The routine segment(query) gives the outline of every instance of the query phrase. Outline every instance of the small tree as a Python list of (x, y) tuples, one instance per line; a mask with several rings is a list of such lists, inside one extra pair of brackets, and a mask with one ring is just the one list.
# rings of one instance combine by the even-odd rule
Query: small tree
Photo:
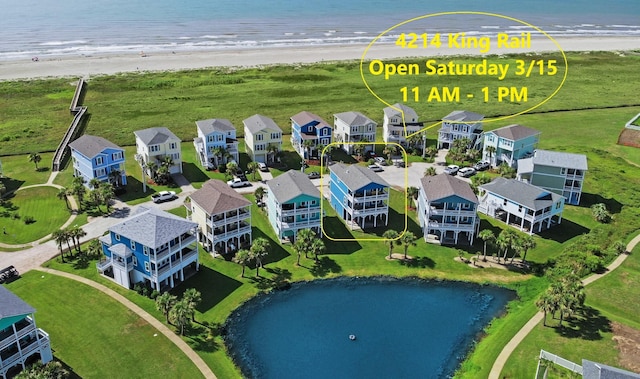
[(478, 235), (478, 237), (482, 239), (484, 243), (483, 252), (483, 261), (487, 262), (486, 261), (487, 249), (487, 242), (491, 243), (495, 242), (496, 238), (492, 231), (488, 229), (483, 229)]
[(28, 366), (13, 378), (18, 379), (65, 379), (70, 377), (70, 373), (63, 366), (60, 362), (55, 360), (44, 364), (40, 361)]
[(258, 202), (262, 202), (262, 198), (263, 199), (266, 192), (265, 188), (261, 186), (260, 186), (254, 191), (254, 195), (256, 199)]
[(190, 325), (190, 318), (191, 314), (189, 303), (183, 299), (174, 304), (169, 313), (169, 317), (172, 321), (176, 327), (180, 328), (180, 335), (184, 335), (184, 330), (186, 326)]
[(403, 245), (404, 249), (404, 258), (406, 261), (407, 257), (407, 252), (409, 247), (412, 246), (417, 246), (416, 242), (417, 238), (412, 232), (408, 231), (406, 231), (400, 238), (399, 242)]
[(52, 233), (52, 237), (58, 246), (62, 263), (65, 263), (63, 248), (62, 246), (65, 241), (67, 241), (67, 236), (65, 231), (61, 229), (58, 229)]
[(608, 210), (605, 204), (603, 203), (598, 203), (591, 206), (591, 210), (593, 215), (596, 220), (597, 221), (601, 223), (609, 223), (611, 220), (611, 215)]
[(389, 259), (392, 259), (392, 253), (394, 244), (399, 244), (398, 238), (399, 236), (398, 232), (394, 230), (390, 229), (386, 231), (385, 231), (382, 236), (384, 238), (384, 242), (388, 245), (389, 249)]
[(254, 182), (256, 179), (256, 172), (258, 171), (258, 167), (259, 167), (257, 162), (252, 162), (254, 161), (247, 163), (247, 170), (252, 174), (252, 178)]
[(100, 197), (106, 208), (106, 214), (110, 213), (110, 204), (111, 200), (115, 197), (114, 189), (112, 185), (112, 184), (104, 182), (99, 186)]
[(201, 293), (194, 288), (190, 288), (185, 291), (183, 295), (183, 299), (188, 307), (191, 315), (191, 321), (195, 323), (195, 312), (197, 307), (200, 303), (202, 299), (201, 297)]
[(305, 258), (308, 258), (308, 254), (311, 250), (311, 245), (315, 239), (316, 235), (314, 231), (310, 229), (302, 229), (297, 232), (293, 246), (294, 251), (297, 253), (297, 260), (296, 265), (300, 265), (300, 258), (303, 252), (305, 254)]
[(64, 200), (66, 205), (67, 209), (70, 209), (70, 205), (67, 196), (69, 191), (65, 188), (63, 187), (59, 189), (56, 195), (57, 198), (61, 200)]
[(249, 263), (252, 259), (252, 257), (249, 251), (245, 249), (241, 249), (236, 252), (234, 257), (233, 258), (233, 262), (237, 263), (237, 264), (241, 265), (242, 269), (241, 277), (244, 277), (245, 272), (245, 268)]
[(170, 325), (170, 319), (169, 315), (170, 311), (176, 302), (178, 298), (174, 295), (173, 295), (168, 292), (164, 292), (156, 298), (155, 302), (157, 310), (161, 311), (166, 318), (166, 322)]
[(425, 168), (424, 175), (425, 177), (430, 176), (435, 176), (436, 174), (436, 169), (432, 166)]
[(325, 245), (321, 238), (315, 238), (311, 244), (310, 249), (310, 253), (314, 254), (314, 258), (315, 262), (318, 262), (318, 255), (322, 254), (325, 250)]
[(256, 276), (259, 276), (259, 268), (263, 267), (262, 261), (268, 256), (270, 247), (268, 240), (264, 238), (258, 238), (254, 240), (250, 250), (252, 258), (255, 259), (256, 269)]
[(39, 170), (38, 165), (42, 158), (40, 154), (38, 153), (31, 153), (28, 158), (30, 162), (34, 162), (35, 166), (35, 170), (37, 171)]

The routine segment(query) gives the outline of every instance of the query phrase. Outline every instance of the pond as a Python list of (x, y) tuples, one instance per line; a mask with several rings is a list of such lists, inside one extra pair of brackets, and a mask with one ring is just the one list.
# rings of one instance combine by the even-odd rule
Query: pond
[(506, 304), (515, 297), (515, 292), (501, 288), (456, 282), (384, 278), (340, 278), (293, 284), (290, 289), (257, 296), (239, 307), (227, 320), (225, 341), (230, 354), (245, 376), (255, 378), (379, 378), (383, 377), (404, 378), (439, 378), (452, 376), (486, 325), (494, 318), (504, 313)]

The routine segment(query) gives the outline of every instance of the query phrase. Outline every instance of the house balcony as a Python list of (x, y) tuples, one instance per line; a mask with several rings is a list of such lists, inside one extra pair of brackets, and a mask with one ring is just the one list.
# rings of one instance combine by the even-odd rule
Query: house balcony
[(112, 262), (110, 258), (106, 258), (96, 263), (97, 270), (102, 273), (103, 272), (107, 270), (108, 268), (112, 267)]
[(389, 198), (389, 193), (381, 189), (380, 191), (364, 193), (356, 193), (354, 197), (353, 195), (349, 196), (349, 200), (350, 200), (357, 204), (358, 203), (372, 202), (388, 200)]
[(38, 338), (43, 345), (49, 344), (49, 335), (41, 329), (32, 330), (33, 335), (26, 335), (19, 339), (20, 348), (19, 350), (15, 338), (5, 351), (1, 353), (0, 358), (2, 362), (2, 366), (6, 368), (14, 366), (16, 364), (24, 362), (25, 358), (26, 358), (39, 349), (40, 345), (38, 342)]
[(187, 265), (195, 261), (198, 256), (198, 252), (197, 248), (191, 248), (187, 247), (182, 249), (181, 254), (181, 260), (179, 256), (175, 261), (166, 262), (166, 264), (151, 272), (151, 277), (155, 279), (163, 280), (170, 275), (183, 268)]
[(174, 246), (169, 246), (156, 252), (155, 254), (149, 254), (149, 258), (150, 262), (154, 262), (161, 261), (170, 255), (176, 253), (174, 252), (180, 251), (180, 247), (181, 245), (184, 251), (185, 246), (186, 247), (197, 242), (197, 237), (194, 235), (189, 235), (189, 237), (183, 239), (180, 244), (172, 245)]
[(388, 213), (388, 206), (386, 205), (381, 205), (383, 206), (371, 207), (366, 207), (359, 209), (352, 209), (352, 215), (355, 217), (362, 217), (370, 215), (374, 215), (383, 213), (386, 214)]
[(251, 232), (251, 225), (247, 223), (242, 225), (238, 228), (238, 227), (228, 229), (225, 231), (218, 231), (214, 230), (213, 233), (208, 233), (207, 237), (214, 243), (226, 240), (230, 238), (240, 236)]
[(207, 225), (213, 228), (218, 228), (228, 224), (244, 220), (250, 218), (250, 212), (246, 211), (241, 211), (237, 212), (233, 212), (224, 216), (218, 216), (210, 218), (207, 218)]
[(564, 186), (563, 191), (566, 192), (578, 192), (582, 190), (582, 187), (580, 186)]
[(474, 217), (477, 211), (474, 210), (465, 210), (451, 209), (447, 209), (439, 207), (435, 207), (431, 206), (430, 209), (430, 215), (439, 216), (456, 216), (461, 217), (459, 216)]
[(22, 320), (14, 324), (16, 329), (15, 334), (12, 327), (10, 327), (6, 330), (0, 333), (0, 351), (16, 341), (33, 332), (36, 330), (35, 324), (33, 320), (29, 315)]
[(431, 220), (427, 224), (428, 229), (448, 230), (453, 231), (475, 231), (475, 223), (456, 223), (442, 222)]
[(319, 213), (321, 208), (319, 205), (312, 205), (314, 206), (309, 206), (303, 207), (299, 206), (294, 208), (286, 209), (285, 210), (284, 206), (280, 212), (280, 216), (283, 217), (291, 216), (295, 216), (303, 214), (315, 213)]
[(284, 221), (278, 221), (277, 223), (280, 230), (296, 229), (305, 228), (319, 227), (321, 223), (320, 217), (316, 219), (310, 219), (295, 221), (288, 222)]

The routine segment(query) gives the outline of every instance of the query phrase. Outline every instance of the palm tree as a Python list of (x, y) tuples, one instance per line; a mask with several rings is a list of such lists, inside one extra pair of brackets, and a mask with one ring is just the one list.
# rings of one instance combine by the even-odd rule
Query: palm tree
[(544, 312), (543, 325), (547, 327), (546, 321), (548, 313), (554, 314), (557, 309), (557, 305), (554, 300), (550, 293), (546, 292), (535, 302), (538, 309)]
[(67, 196), (69, 191), (65, 188), (63, 187), (59, 189), (56, 195), (57, 198), (61, 200), (64, 200), (66, 205), (67, 209), (70, 209), (70, 205)]
[(151, 161), (147, 163), (147, 167), (150, 176), (154, 182), (157, 180), (158, 170), (158, 164), (155, 162)]
[(522, 236), (521, 236), (519, 245), (522, 250), (523, 254), (522, 261), (525, 262), (527, 253), (530, 249), (535, 249), (537, 245), (537, 244), (533, 236), (527, 234)]
[(436, 171), (434, 167), (433, 166), (429, 166), (431, 167), (426, 168), (424, 172), (424, 175), (425, 177), (430, 176), (434, 176), (436, 175)]
[(425, 150), (426, 157), (427, 155), (429, 158), (433, 158), (437, 155), (438, 151), (437, 147), (431, 146)]
[(298, 255), (297, 266), (299, 263), (301, 253), (305, 253), (305, 258), (308, 258), (308, 253), (311, 252), (311, 245), (316, 238), (316, 233), (311, 229), (302, 229), (297, 232), (295, 239), (294, 245), (294, 249)]
[(166, 322), (170, 325), (169, 313), (172, 308), (177, 301), (177, 297), (168, 292), (164, 292), (158, 296), (155, 301), (156, 307), (157, 310), (161, 311), (166, 318)]
[(262, 261), (269, 255), (270, 245), (268, 240), (264, 238), (258, 238), (254, 240), (250, 250), (252, 258), (255, 259), (256, 265), (256, 276), (259, 276), (259, 268), (263, 266)]
[(73, 242), (77, 252), (79, 253), (81, 252), (80, 247), (80, 239), (88, 234), (83, 229), (77, 225), (68, 228), (69, 237), (71, 238)]
[(252, 178), (254, 182), (256, 179), (256, 173), (259, 167), (257, 162), (252, 161), (247, 164), (247, 170), (252, 173)]
[(492, 161), (493, 156), (496, 152), (496, 147), (492, 146), (486, 146), (486, 148), (485, 149), (488, 155), (490, 167), (493, 167), (493, 159)]
[(57, 244), (60, 252), (60, 256), (63, 264), (64, 263), (65, 263), (63, 250), (62, 245), (66, 240), (67, 242), (67, 237), (65, 231), (61, 229), (58, 229), (52, 233), (52, 237)]
[(417, 246), (416, 242), (417, 238), (413, 233), (409, 231), (405, 231), (405, 233), (401, 236), (399, 240), (402, 245), (403, 245), (404, 249), (404, 258), (406, 261), (407, 257), (407, 252), (409, 247), (412, 246)]
[(106, 207), (106, 213), (109, 214), (110, 212), (110, 202), (115, 196), (114, 190), (112, 185), (109, 183), (104, 183), (99, 187), (101, 201), (102, 200), (103, 201)]
[(238, 164), (235, 162), (228, 162), (226, 168), (227, 166), (227, 172), (228, 172), (234, 175), (237, 173), (238, 168)]
[(303, 159), (309, 159), (310, 157), (310, 152), (314, 145), (314, 142), (311, 140), (305, 140), (304, 142), (303, 140), (302, 147), (304, 148), (305, 154), (305, 158)]
[(409, 200), (410, 204), (413, 204), (413, 200), (416, 200), (418, 197), (419, 191), (420, 190), (416, 187), (411, 186), (407, 188), (406, 193), (407, 199)]
[(353, 150), (354, 152), (357, 156), (357, 160), (360, 161), (362, 160), (362, 156), (364, 152), (365, 148), (365, 145), (361, 144), (358, 143), (353, 146)]
[(219, 166), (219, 162), (224, 154), (226, 152), (225, 151), (224, 147), (220, 146), (216, 146), (212, 148), (211, 152), (214, 158), (215, 164), (217, 166)]
[(188, 303), (184, 299), (175, 303), (169, 312), (169, 316), (172, 321), (174, 325), (180, 328), (180, 335), (184, 335), (184, 327), (190, 324), (190, 308)]
[(314, 258), (315, 262), (318, 262), (318, 255), (323, 253), (325, 250), (325, 245), (321, 238), (317, 238), (315, 239), (314, 239), (310, 246), (310, 251), (313, 255), (314, 253)]
[(251, 252), (245, 249), (241, 249), (236, 252), (234, 257), (233, 258), (233, 262), (237, 263), (237, 264), (241, 265), (242, 269), (241, 277), (244, 277), (246, 264), (247, 266), (252, 259)]
[(267, 160), (271, 162), (274, 162), (276, 154), (279, 152), (279, 148), (277, 144), (270, 144), (272, 143), (268, 144), (266, 149), (267, 153)]
[(89, 187), (94, 190), (98, 189), (102, 183), (99, 179), (95, 178), (92, 178), (89, 182)]
[(390, 145), (386, 145), (384, 149), (383, 150), (383, 154), (386, 155), (388, 160), (391, 160), (391, 154), (392, 154), (394, 150), (394, 146)]
[(392, 259), (392, 252), (394, 244), (398, 244), (398, 239), (399, 235), (397, 231), (390, 229), (386, 231), (385, 231), (382, 236), (384, 238), (384, 242), (388, 244), (389, 250), (389, 259)]
[(78, 200), (78, 203), (79, 211), (82, 211), (82, 204), (87, 190), (85, 186), (84, 185), (84, 179), (81, 177), (78, 177), (74, 178), (72, 183), (71, 193), (76, 196), (77, 196)]
[(100, 212), (100, 204), (102, 200), (101, 197), (100, 191), (97, 189), (96, 189), (89, 192), (89, 199), (92, 204), (97, 207)]
[(510, 228), (501, 231), (496, 241), (499, 247), (504, 250), (504, 254), (503, 258), (506, 264), (506, 262), (509, 249), (516, 246), (517, 235), (515, 231)]
[(262, 202), (262, 198), (263, 200), (265, 193), (266, 195), (266, 191), (264, 187), (261, 186), (257, 188), (256, 189), (254, 192), (254, 195), (256, 199), (258, 202)]
[(98, 239), (92, 239), (89, 243), (87, 247), (87, 253), (89, 257), (94, 258), (100, 257), (102, 254), (102, 245)]
[(202, 299), (201, 297), (201, 293), (194, 288), (189, 288), (184, 292), (183, 297), (183, 301), (185, 301), (190, 311), (191, 315), (191, 321), (195, 322), (195, 312), (197, 307), (200, 303)]
[(35, 166), (35, 170), (38, 171), (38, 164), (41, 160), (42, 158), (40, 154), (38, 153), (30, 153), (28, 157), (29, 161), (34, 162)]
[(492, 243), (496, 241), (496, 238), (494, 234), (491, 230), (487, 229), (483, 229), (478, 235), (479, 239), (480, 238), (484, 241), (483, 256), (483, 261), (487, 262), (486, 261), (487, 249), (487, 242), (488, 242)]
[(122, 173), (120, 170), (116, 169), (112, 169), (109, 173), (108, 175), (109, 181), (113, 186), (118, 187), (121, 185), (121, 181)]

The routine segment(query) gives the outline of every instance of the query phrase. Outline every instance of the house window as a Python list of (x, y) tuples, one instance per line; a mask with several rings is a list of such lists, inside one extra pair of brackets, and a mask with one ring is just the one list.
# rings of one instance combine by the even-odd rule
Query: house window
[(523, 207), (520, 205), (518, 209), (518, 212), (522, 212)]
[(175, 160), (179, 160), (180, 158), (180, 153), (173, 153), (175, 154), (171, 154), (172, 159)]
[(114, 161), (122, 159), (122, 152), (119, 152), (112, 154), (112, 160)]
[(137, 266), (137, 257), (135, 256), (133, 256), (133, 265), (136, 266)]
[(373, 125), (368, 125), (367, 130), (368, 131), (370, 132), (373, 131)]
[(130, 246), (132, 250), (136, 250), (135, 249), (136, 246), (135, 241), (131, 240), (130, 242)]
[(305, 220), (307, 215), (305, 214), (301, 214), (300, 216), (301, 220)]
[(149, 247), (147, 246), (143, 246), (143, 252), (145, 256), (148, 256), (149, 254)]
[(259, 144), (255, 146), (255, 150), (257, 151), (261, 151), (265, 150), (265, 144)]
[(144, 268), (146, 272), (150, 272), (150, 266), (149, 261), (145, 261), (144, 264)]
[(262, 141), (263, 139), (263, 134), (258, 134), (254, 137), (256, 137), (256, 141)]
[(101, 177), (106, 175), (106, 170), (105, 168), (101, 168), (96, 170), (95, 171), (95, 177)]
[(274, 139), (278, 139), (280, 138), (280, 134), (278, 133), (272, 133), (271, 135), (271, 139), (274, 140)]
[(105, 162), (103, 162), (103, 157), (99, 156), (100, 157), (96, 157), (96, 165), (101, 165)]
[(316, 200), (312, 200), (311, 203), (311, 205), (316, 205)]
[[(352, 126), (351, 128), (351, 132), (354, 133), (358, 132), (358, 127), (356, 126)], [(325, 135), (324, 131), (323, 130), (323, 135)]]
[(216, 135), (216, 141), (221, 142), (219, 141), (223, 141), (223, 137), (225, 136), (221, 135)]
[(207, 142), (213, 142), (214, 140), (214, 139), (213, 135), (209, 135), (208, 137), (207, 135)]
[(471, 204), (467, 203), (463, 203), (462, 205), (462, 209), (469, 209), (471, 208)]
[(173, 142), (169, 145), (171, 150), (176, 149), (177, 145), (177, 143)]
[(566, 168), (561, 168), (561, 175), (565, 175), (566, 173)]
[(114, 234), (114, 237), (116, 241), (120, 241), (120, 235), (118, 234)]
[(149, 151), (152, 152), (156, 152), (160, 151), (160, 146), (158, 145), (153, 145), (149, 147)]
[(503, 206), (506, 206), (507, 204), (507, 199), (504, 199), (503, 204)]

